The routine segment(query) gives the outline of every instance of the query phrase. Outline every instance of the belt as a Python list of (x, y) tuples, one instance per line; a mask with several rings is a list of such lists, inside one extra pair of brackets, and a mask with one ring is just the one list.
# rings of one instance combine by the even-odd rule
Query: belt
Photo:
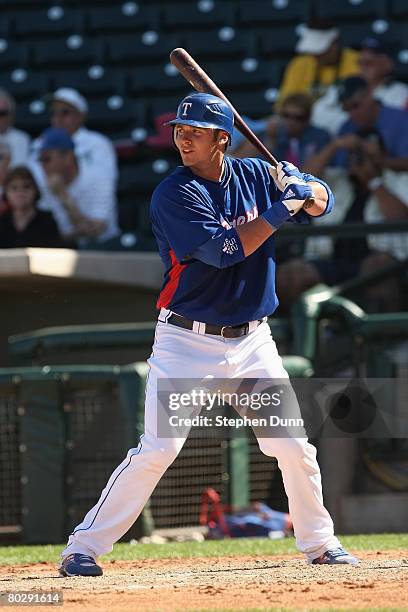
[[(203, 330), (198, 333), (202, 333), (212, 335), (219, 335), (226, 338), (238, 338), (246, 335), (260, 325), (265, 319), (258, 320), (252, 323), (251, 327), (249, 322), (240, 325), (230, 326), (221, 326), (209, 324), (198, 323), (183, 316), (173, 313), (167, 318), (166, 323), (189, 330), (193, 330), (197, 328), (197, 324)], [(253, 323), (257, 323), (254, 327)]]

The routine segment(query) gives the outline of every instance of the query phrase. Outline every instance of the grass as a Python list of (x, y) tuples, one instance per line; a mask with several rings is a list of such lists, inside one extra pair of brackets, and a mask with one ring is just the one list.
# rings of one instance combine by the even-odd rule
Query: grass
[[(295, 612), (347, 612), (351, 611), (355, 612), (356, 608), (346, 608), (297, 608)], [(240, 612), (294, 612), (293, 608), (272, 607), (274, 608), (256, 608), (240, 609)], [(406, 612), (406, 608), (401, 608), (388, 607), (384, 608), (370, 608), (368, 612)], [(236, 612), (236, 609), (226, 608), (221, 609), (217, 608), (217, 612)], [(208, 610), (203, 609), (198, 611), (196, 608), (191, 612), (208, 612)], [(356, 609), (364, 612), (364, 609)], [(186, 612), (190, 612), (187, 609)]]
[[(292, 554), (298, 552), (293, 538), (278, 540), (248, 538), (217, 541), (171, 543), (161, 544), (139, 544), (133, 545), (122, 543), (115, 545), (113, 552), (103, 558), (105, 559), (125, 560), (144, 559), (189, 558), (200, 557), (249, 556), (258, 556)], [(13, 565), (45, 562), (58, 563), (60, 553), (64, 545), (56, 545), (6, 546), (0, 547), (0, 565), (14, 564)], [(340, 538), (345, 548), (355, 551), (368, 550), (379, 550), (404, 549), (408, 551), (408, 534), (381, 534), (346, 536)]]

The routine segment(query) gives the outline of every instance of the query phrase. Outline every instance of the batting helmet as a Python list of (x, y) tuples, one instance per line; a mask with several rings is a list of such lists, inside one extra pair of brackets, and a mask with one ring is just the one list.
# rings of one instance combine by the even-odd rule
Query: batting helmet
[(225, 101), (218, 97), (211, 94), (201, 93), (194, 93), (185, 97), (178, 106), (176, 119), (168, 122), (167, 125), (173, 125), (180, 124), (198, 127), (220, 129), (226, 131), (231, 137), (233, 130), (233, 124), (234, 120), (233, 113), (229, 105)]

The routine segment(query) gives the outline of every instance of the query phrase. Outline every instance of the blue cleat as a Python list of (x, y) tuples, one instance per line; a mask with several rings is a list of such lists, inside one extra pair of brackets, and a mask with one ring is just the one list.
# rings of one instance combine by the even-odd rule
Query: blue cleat
[(74, 553), (64, 558), (59, 568), (59, 572), (62, 577), (81, 576), (88, 576), (94, 577), (103, 575), (102, 567), (98, 566), (94, 558), (85, 554)]
[(316, 558), (310, 563), (315, 564), (327, 564), (332, 565), (343, 564), (354, 565), (354, 566), (359, 564), (359, 560), (355, 557), (348, 553), (342, 548), (335, 548), (337, 549), (328, 550), (319, 557)]

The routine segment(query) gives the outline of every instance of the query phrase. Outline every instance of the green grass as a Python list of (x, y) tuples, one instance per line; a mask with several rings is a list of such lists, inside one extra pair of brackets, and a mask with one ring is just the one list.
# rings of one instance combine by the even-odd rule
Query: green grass
[[(180, 558), (203, 557), (239, 556), (241, 555), (252, 556), (292, 554), (297, 552), (293, 537), (274, 541), (266, 539), (248, 538), (217, 541), (192, 542), (157, 544), (118, 544), (114, 547), (114, 551), (103, 558), (119, 560)], [(57, 563), (64, 545), (43, 545), (41, 546), (6, 546), (0, 547), (0, 564), (28, 564), (40, 562), (46, 562)], [(354, 551), (369, 550), (406, 549), (408, 554), (408, 533), (404, 534), (383, 534), (348, 536), (341, 536), (342, 544), (347, 548)]]
[[(302, 612), (303, 609), (306, 612), (347, 612), (351, 611), (355, 612), (356, 608), (346, 608), (341, 608), (296, 608), (297, 612)], [(272, 608), (256, 608), (240, 609), (240, 612), (294, 612), (294, 608), (284, 608), (280, 607), (278, 608), (274, 607)], [(369, 608), (370, 612), (406, 612), (406, 608), (390, 608)], [(236, 609), (227, 608), (223, 609), (218, 609), (217, 607), (217, 612), (236, 612)], [(194, 612), (209, 612), (204, 609), (200, 610), (194, 609)], [(190, 612), (187, 609), (186, 612)]]
[[(297, 608), (298, 612), (306, 611), (304, 612), (355, 612), (357, 608)], [(240, 612), (293, 612), (293, 608), (246, 608), (244, 609), (240, 608)], [(370, 612), (406, 612), (407, 608), (370, 608)], [(236, 612), (236, 609), (228, 608), (218, 608), (213, 612)], [(194, 612), (212, 612), (211, 609), (205, 608), (207, 609), (198, 610), (194, 607)], [(185, 612), (189, 612), (188, 608)]]

